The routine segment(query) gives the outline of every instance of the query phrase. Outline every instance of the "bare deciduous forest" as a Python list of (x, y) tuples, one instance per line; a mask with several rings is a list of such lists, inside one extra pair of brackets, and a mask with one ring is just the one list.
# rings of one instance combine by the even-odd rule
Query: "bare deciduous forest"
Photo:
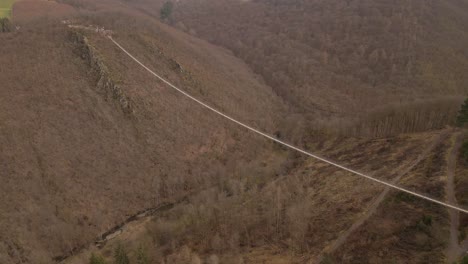
[[(0, 39), (0, 158), (0, 263), (132, 264), (305, 263), (465, 263), (468, 257), (462, 255), (467, 243), (468, 219), (464, 213), (455, 216), (443, 207), (385, 187), (298, 153), (256, 135), (198, 106), (149, 74), (100, 33), (99, 29), (112, 30), (112, 37), (155, 72), (197, 98), (231, 116), (280, 139), (364, 173), (442, 201), (453, 195), (460, 206), (468, 206), (468, 145), (465, 133), (468, 116), (468, 100), (459, 111), (468, 90), (468, 3), (463, 0), (394, 1), (374, 0), (181, 0), (177, 1), (147, 0), (24, 0), (14, 3), (12, 19), (3, 21)], [(455, 234), (456, 248), (450, 243)]]
[[(462, 1), (262, 1), (201, 0), (177, 2), (171, 23), (182, 30), (228, 48), (245, 61), (273, 87), (278, 95), (283, 98), (299, 112), (325, 119), (340, 117), (339, 123), (354, 117), (364, 118), (377, 109), (383, 119), (392, 119), (392, 111), (381, 111), (382, 106), (392, 109), (399, 108), (411, 112), (404, 115), (419, 115), (411, 111), (425, 111), (426, 101), (429, 108), (435, 103), (453, 108), (442, 107), (448, 116), (457, 110), (458, 103), (467, 92), (468, 78), (466, 74), (468, 55), (465, 48), (468, 44), (468, 34), (459, 30), (468, 26), (468, 18), (463, 11), (467, 4)], [(399, 133), (444, 127), (439, 122), (430, 122), (432, 117), (426, 116), (424, 126), (407, 125), (396, 120), (387, 133)], [(361, 125), (354, 129), (381, 135), (383, 131), (375, 131), (374, 126), (365, 127)], [(446, 125), (454, 120), (444, 118)], [(412, 108), (407, 105), (416, 102)]]

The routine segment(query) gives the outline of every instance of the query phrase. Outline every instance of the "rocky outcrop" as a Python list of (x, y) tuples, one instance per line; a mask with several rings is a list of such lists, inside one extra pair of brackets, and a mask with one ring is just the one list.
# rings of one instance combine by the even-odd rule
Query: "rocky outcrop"
[(88, 63), (91, 68), (92, 73), (95, 77), (96, 85), (98, 92), (104, 96), (106, 101), (112, 101), (116, 102), (122, 111), (126, 114), (134, 114), (134, 109), (131, 100), (124, 92), (122, 88), (112, 79), (110, 72), (100, 56), (98, 51), (91, 45), (86, 37), (80, 33), (74, 30), (70, 30), (70, 38), (77, 46), (79, 55)]

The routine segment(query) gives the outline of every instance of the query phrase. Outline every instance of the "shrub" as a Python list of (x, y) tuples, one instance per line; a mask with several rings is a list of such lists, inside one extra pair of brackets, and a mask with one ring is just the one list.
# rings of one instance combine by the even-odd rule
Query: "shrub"
[(325, 255), (321, 261), (320, 264), (330, 264), (334, 263), (333, 259), (328, 255)]
[(468, 264), (468, 255), (466, 256), (464, 256), (460, 262), (460, 264)]
[(407, 193), (403, 192), (398, 192), (395, 196), (395, 200), (398, 202), (413, 202), (415, 200), (414, 196), (411, 195)]
[(105, 259), (101, 256), (100, 255), (96, 255), (93, 253), (90, 258), (90, 264), (106, 264), (106, 263)]
[(145, 251), (141, 245), (137, 250), (137, 264), (148, 264), (150, 263), (147, 255)]
[(3, 32), (10, 32), (12, 28), (11, 24), (8, 18), (0, 18), (0, 33)]
[(461, 148), (460, 154), (463, 160), (463, 161), (468, 162), (468, 141), (464, 142)]
[(173, 9), (173, 3), (171, 1), (166, 1), (160, 11), (160, 15), (162, 20), (170, 19), (168, 18), (171, 16)]
[(466, 231), (465, 229), (462, 229), (459, 234), (459, 241), (463, 241), (465, 240), (467, 236)]
[(432, 224), (432, 216), (426, 215), (424, 215), (422, 219), (422, 222), (427, 226), (431, 226)]
[(130, 264), (129, 259), (125, 250), (123, 246), (119, 244), (115, 250), (114, 254), (115, 262), (113, 263), (118, 264)]
[(463, 127), (468, 121), (468, 99), (466, 99), (462, 105), (460, 110), (459, 110), (456, 123), (457, 123), (457, 126)]

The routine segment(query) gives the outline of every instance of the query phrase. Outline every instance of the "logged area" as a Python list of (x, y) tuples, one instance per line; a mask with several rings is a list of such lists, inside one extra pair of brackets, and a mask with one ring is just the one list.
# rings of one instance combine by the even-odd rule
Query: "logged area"
[[(468, 173), (468, 100), (464, 101), (468, 88), (468, 4), (459, 0), (402, 1), (238, 0), (22, 0), (15, 2), (12, 14), (0, 21), (0, 159), (0, 264), (103, 264), (107, 263), (136, 264), (163, 263), (167, 264), (316, 263), (467, 263), (468, 243)], [(203, 103), (195, 102), (149, 72), (151, 71)], [(328, 159), (329, 163), (297, 152), (298, 148)], [(265, 133), (278, 141), (244, 128), (243, 124)], [(14, 1), (0, 0), (9, 9)]]

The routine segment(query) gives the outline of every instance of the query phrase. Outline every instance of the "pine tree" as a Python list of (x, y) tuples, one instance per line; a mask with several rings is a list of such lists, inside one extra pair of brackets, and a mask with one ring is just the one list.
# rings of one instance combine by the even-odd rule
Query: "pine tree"
[(466, 99), (461, 107), (461, 108), (459, 111), (456, 122), (457, 126), (462, 127), (467, 123), (468, 123), (468, 99)]
[(93, 253), (90, 258), (90, 264), (106, 264), (106, 262), (102, 256), (96, 255)]
[(124, 248), (120, 243), (115, 250), (114, 255), (114, 263), (117, 264), (130, 264), (129, 259), (126, 252)]
[(468, 141), (466, 142), (464, 142), (461, 148), (460, 152), (462, 157), (465, 162), (468, 162)]
[(0, 18), (0, 33), (3, 32), (10, 32), (12, 30), (12, 26), (8, 18)]
[(147, 255), (146, 254), (146, 253), (142, 246), (140, 246), (137, 250), (137, 264), (149, 264), (149, 260)]
[(173, 3), (171, 1), (166, 1), (160, 11), (160, 15), (162, 20), (166, 20), (167, 19), (171, 16), (173, 8)]
[(468, 256), (464, 256), (460, 262), (460, 264), (468, 264)]

